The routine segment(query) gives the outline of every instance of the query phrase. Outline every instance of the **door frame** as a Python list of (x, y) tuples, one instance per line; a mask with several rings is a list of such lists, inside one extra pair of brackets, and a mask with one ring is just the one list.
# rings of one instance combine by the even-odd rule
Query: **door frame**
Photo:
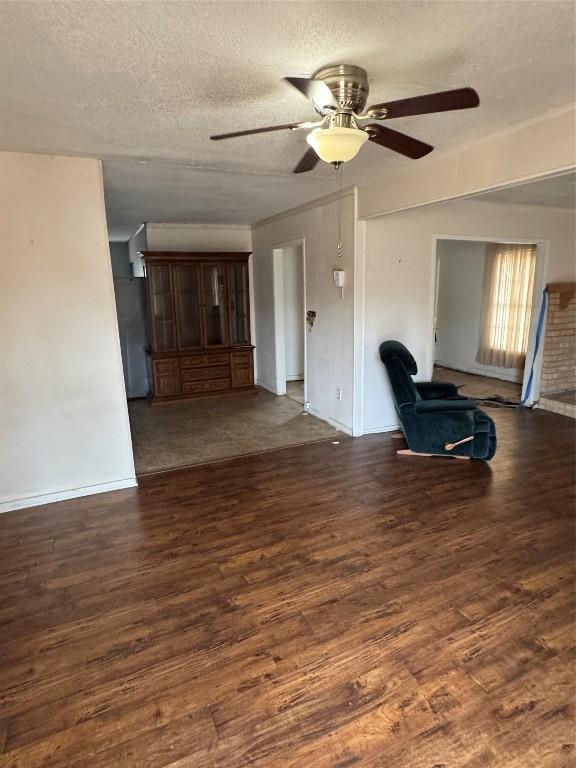
[(304, 380), (304, 394), (305, 408), (308, 403), (308, 342), (306, 330), (306, 253), (305, 238), (300, 238), (274, 245), (272, 249), (274, 322), (275, 368), (274, 374), (275, 384), (275, 395), (286, 395), (286, 366), (284, 290), (284, 249), (292, 247), (300, 247), (302, 252), (303, 278), (302, 282), (303, 302), (303, 320)]
[[(435, 341), (434, 337), (439, 277), (437, 251), (438, 241), (445, 240), (458, 240), (472, 242), (537, 245), (536, 264), (532, 297), (532, 304), (528, 344), (523, 374), (521, 395), (522, 405), (531, 406), (539, 399), (542, 361), (543, 357), (543, 348), (541, 344), (535, 357), (536, 338), (543, 293), (547, 284), (549, 240), (538, 238), (524, 238), (501, 237), (474, 235), (451, 235), (434, 235), (432, 246), (432, 261), (431, 310), (429, 322), (429, 342), (427, 346), (428, 368), (431, 379), (433, 371), (435, 352)], [(527, 398), (527, 391), (531, 369), (534, 371), (531, 392)]]

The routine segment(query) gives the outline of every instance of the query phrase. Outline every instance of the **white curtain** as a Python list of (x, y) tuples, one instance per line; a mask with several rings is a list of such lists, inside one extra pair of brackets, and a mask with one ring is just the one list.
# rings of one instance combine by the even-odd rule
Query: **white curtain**
[(508, 368), (521, 368), (524, 364), (529, 334), (531, 307), (536, 259), (536, 245), (497, 244), (488, 244), (486, 255), (480, 335), (477, 358), (477, 362), (486, 365)]

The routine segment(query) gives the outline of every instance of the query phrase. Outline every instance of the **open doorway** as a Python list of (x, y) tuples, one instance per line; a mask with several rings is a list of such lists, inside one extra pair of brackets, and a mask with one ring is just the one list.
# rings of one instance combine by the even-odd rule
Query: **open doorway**
[(304, 407), (306, 403), (306, 343), (305, 320), (306, 309), (305, 302), (305, 253), (303, 241), (295, 241), (274, 249), (273, 254), (274, 278), (274, 291), (275, 297), (274, 310), (276, 352), (276, 385), (277, 394), (287, 396)]
[(436, 286), (434, 328), (434, 379), (451, 381), (459, 386), (462, 394), (496, 406), (519, 406), (523, 401), (523, 391), (530, 362), (530, 350), (542, 279), (541, 247), (535, 242), (506, 241), (498, 242), (488, 239), (473, 239), (439, 238), (436, 242)]
[(304, 257), (302, 243), (282, 249), (283, 271), (283, 295), (284, 333), (285, 383), (287, 396), (304, 406), (305, 401), (305, 355), (304, 300)]

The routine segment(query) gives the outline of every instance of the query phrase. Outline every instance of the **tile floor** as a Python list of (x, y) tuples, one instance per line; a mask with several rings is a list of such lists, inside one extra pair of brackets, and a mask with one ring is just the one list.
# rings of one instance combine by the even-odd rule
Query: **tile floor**
[(329, 439), (341, 439), (343, 435), (328, 424), (304, 412), (299, 402), (287, 396), (277, 396), (261, 388), (258, 395), (186, 401), (153, 407), (145, 400), (129, 401), (129, 409), (136, 470), (139, 475), (214, 461), (254, 453)]

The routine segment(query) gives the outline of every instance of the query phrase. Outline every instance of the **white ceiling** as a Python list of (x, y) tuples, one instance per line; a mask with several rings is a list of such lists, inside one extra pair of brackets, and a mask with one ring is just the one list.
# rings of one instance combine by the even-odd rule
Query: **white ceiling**
[[(142, 221), (168, 221), (249, 223), (336, 189), (332, 169), (323, 164), (310, 173), (292, 177), (290, 172), (307, 147), (303, 132), (281, 133), (211, 143), (209, 134), (311, 118), (315, 114), (302, 96), (281, 82), (282, 76), (309, 73), (328, 63), (354, 63), (369, 70), (372, 103), (461, 86), (474, 86), (482, 97), (480, 109), (395, 120), (394, 127), (435, 145), (440, 152), (480, 139), (490, 133), (574, 101), (574, 3), (554, 0), (492, 2), (488, 0), (413, 2), (253, 2), (212, 0), (208, 2), (43, 2), (0, 2), (0, 149), (89, 155), (103, 158), (110, 235), (115, 239), (126, 239)], [(344, 184), (357, 183), (412, 161), (369, 143), (344, 172)]]
[(496, 202), (536, 206), (551, 207), (572, 210), (576, 209), (576, 173), (567, 173), (559, 176), (519, 185), (482, 194), (477, 199)]

